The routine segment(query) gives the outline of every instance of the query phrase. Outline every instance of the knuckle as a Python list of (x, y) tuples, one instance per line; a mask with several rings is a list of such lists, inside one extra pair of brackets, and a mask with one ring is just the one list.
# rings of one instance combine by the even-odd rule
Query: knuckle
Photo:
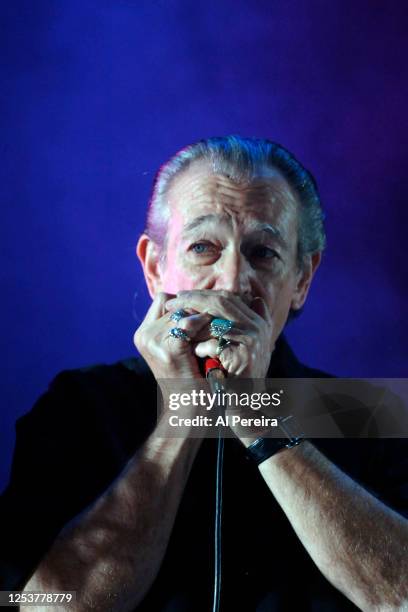
[(246, 341), (245, 343), (246, 347), (251, 347), (249, 348), (253, 349), (257, 342), (257, 340), (252, 334), (248, 334), (246, 337)]
[[(168, 350), (162, 350), (160, 354), (160, 359), (163, 365), (168, 366), (170, 366), (171, 365), (173, 360), (171, 352)], [(169, 345), (167, 342), (167, 346), (169, 349)]]
[(194, 335), (194, 327), (192, 322), (190, 322), (186, 321), (183, 325), (179, 325), (179, 328), (186, 332), (189, 337), (190, 335), (190, 337)]
[(135, 332), (133, 337), (133, 341), (136, 347), (138, 348), (143, 347), (143, 333), (140, 327)]
[(185, 317), (178, 322), (177, 326), (181, 329), (182, 329), (186, 331), (191, 330), (193, 326), (193, 322), (191, 319), (191, 317)]
[(198, 326), (202, 325), (202, 321), (203, 317), (201, 314), (197, 314), (181, 319), (178, 325), (181, 328), (187, 332), (194, 332), (194, 331), (197, 327)]
[(149, 337), (147, 341), (145, 341), (145, 347), (148, 352), (152, 354), (156, 352), (157, 352), (157, 344), (154, 338), (153, 337)]

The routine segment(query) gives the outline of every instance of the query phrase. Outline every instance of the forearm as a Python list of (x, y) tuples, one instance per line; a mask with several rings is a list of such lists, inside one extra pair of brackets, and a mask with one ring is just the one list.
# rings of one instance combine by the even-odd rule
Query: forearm
[(268, 486), (290, 521), (298, 536), (318, 567), (327, 578), (331, 582), (362, 610), (402, 610), (404, 604), (408, 605), (408, 588), (406, 580), (408, 573), (408, 528), (407, 521), (384, 505), (342, 472), (316, 449), (312, 444), (305, 442), (297, 447), (279, 453), (262, 463), (259, 468)]
[(159, 424), (154, 433), (127, 466), (122, 474), (106, 493), (92, 506), (64, 529), (26, 586), (26, 590), (75, 590), (77, 594), (76, 610), (102, 609), (119, 610), (130, 610), (141, 601), (155, 579), (165, 552), (181, 496), (193, 461), (201, 440), (185, 438), (169, 438), (166, 424)]

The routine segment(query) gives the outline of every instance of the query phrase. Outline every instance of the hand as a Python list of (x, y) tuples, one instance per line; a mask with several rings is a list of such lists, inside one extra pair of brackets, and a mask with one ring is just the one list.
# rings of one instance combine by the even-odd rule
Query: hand
[[(208, 314), (191, 314), (177, 322), (170, 320), (170, 315), (164, 304), (173, 296), (165, 293), (159, 293), (155, 298), (150, 307), (143, 322), (134, 334), (134, 344), (151, 369), (156, 379), (179, 378), (202, 378), (199, 368), (197, 357), (194, 351), (195, 343), (208, 336), (208, 327), (212, 317)], [(169, 332), (172, 327), (179, 327), (186, 331), (192, 342), (181, 339), (170, 337)], [(191, 313), (191, 309), (185, 308), (186, 311)], [(204, 335), (200, 332), (205, 328)]]
[(181, 308), (210, 316), (210, 320), (214, 318), (223, 318), (233, 321), (233, 328), (222, 337), (232, 341), (218, 356), (216, 352), (218, 344), (218, 339), (212, 338), (208, 327), (208, 338), (196, 344), (194, 353), (199, 357), (218, 357), (220, 361), (230, 376), (250, 378), (265, 378), (267, 373), (273, 348), (273, 323), (271, 315), (264, 300), (260, 298), (255, 298), (250, 307), (238, 296), (228, 291), (208, 290), (193, 290), (179, 292), (177, 297), (166, 302), (166, 307), (170, 312)]

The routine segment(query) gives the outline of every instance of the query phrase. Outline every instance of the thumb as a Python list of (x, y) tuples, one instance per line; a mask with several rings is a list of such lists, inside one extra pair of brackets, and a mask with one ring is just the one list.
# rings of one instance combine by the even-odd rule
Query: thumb
[(176, 296), (163, 292), (159, 292), (155, 297), (145, 317), (145, 322), (154, 322), (160, 318), (166, 313), (165, 304), (168, 300)]

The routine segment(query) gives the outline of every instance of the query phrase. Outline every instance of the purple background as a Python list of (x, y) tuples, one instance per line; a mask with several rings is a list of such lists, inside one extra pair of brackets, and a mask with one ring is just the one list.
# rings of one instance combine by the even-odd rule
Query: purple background
[(407, 171), (407, 88), (408, 26), (406, 2), (338, 0), (326, 1), (284, 1), (110, 0), (7, 1), (0, 5), (1, 111), (1, 240), (2, 402), (0, 420), (0, 486), (6, 483), (14, 440), (14, 419), (27, 410), (59, 370), (133, 355), (132, 335), (145, 313), (148, 300), (134, 252), (154, 172), (162, 161), (182, 146), (201, 137), (231, 133), (270, 137), (287, 146), (315, 173), (327, 213), (328, 250), (303, 316), (292, 324), (288, 334), (301, 360), (341, 375), (378, 377), (406, 376), (406, 343), (403, 306), (406, 297)]

